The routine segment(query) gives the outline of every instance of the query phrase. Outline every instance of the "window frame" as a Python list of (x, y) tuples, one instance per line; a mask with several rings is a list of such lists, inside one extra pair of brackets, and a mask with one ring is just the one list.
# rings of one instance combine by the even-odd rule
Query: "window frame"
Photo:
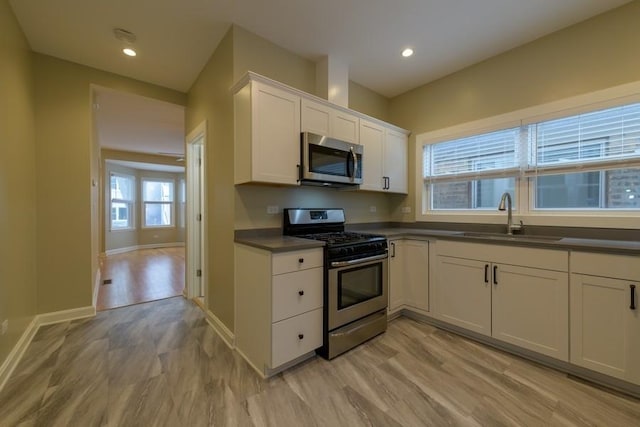
[[(146, 177), (142, 177), (140, 181), (141, 195), (141, 227), (144, 229), (161, 229), (176, 228), (176, 188), (175, 179), (171, 178)], [(144, 187), (146, 182), (150, 182), (171, 183), (172, 187), (172, 201), (149, 201), (145, 200), (145, 191)], [(170, 203), (170, 224), (166, 225), (147, 225), (146, 210), (147, 205), (165, 205)]]
[[(542, 121), (640, 102), (640, 81), (527, 108), (447, 128), (416, 135), (415, 154), (415, 221), (428, 222), (501, 223), (506, 221), (504, 212), (477, 210), (427, 210), (430, 201), (429, 186), (423, 176), (423, 147), (426, 145), (507, 128), (514, 125), (525, 126)], [(534, 209), (536, 191), (532, 172), (525, 170), (516, 180), (516, 205), (514, 205), (514, 216), (524, 221), (525, 225), (602, 227), (629, 228), (636, 228), (639, 215), (638, 209), (599, 208), (595, 209)], [(592, 170), (623, 169), (616, 161), (590, 165), (579, 170), (568, 168), (558, 168), (558, 174)], [(632, 162), (624, 162), (624, 168), (640, 168), (640, 159), (636, 165)], [(527, 152), (527, 161), (531, 153)]]
[[(111, 171), (109, 173), (109, 232), (130, 231), (136, 229), (135, 216), (136, 186), (136, 177), (128, 174)], [(111, 181), (112, 177), (118, 177), (130, 180), (131, 182), (131, 199), (115, 199), (111, 197)], [(126, 204), (129, 213), (128, 226), (124, 227), (113, 227), (113, 221), (112, 214), (114, 207), (114, 203), (119, 203)]]

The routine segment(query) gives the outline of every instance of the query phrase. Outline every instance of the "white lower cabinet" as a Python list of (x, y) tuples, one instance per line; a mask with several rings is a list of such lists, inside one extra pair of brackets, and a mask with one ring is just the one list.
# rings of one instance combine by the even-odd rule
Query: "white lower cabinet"
[(437, 274), (437, 285), (434, 290), (435, 298), (434, 306), (440, 319), (448, 323), (479, 333), (491, 336), (491, 288), (488, 281), (483, 280), (484, 271), (488, 264), (483, 261), (472, 260), (438, 255), (436, 268)]
[(568, 255), (566, 251), (562, 251), (503, 246), (449, 242), (437, 242), (437, 279), (433, 290), (435, 299), (432, 310), (437, 318), (445, 322), (533, 351), (562, 360), (568, 361)]
[(640, 384), (640, 312), (638, 292), (640, 288), (640, 263), (637, 257), (584, 253), (573, 253), (572, 258), (571, 291), (571, 363), (636, 384)]
[(321, 248), (278, 253), (274, 253), (246, 245), (235, 244), (235, 338), (236, 348), (251, 365), (264, 376), (268, 376), (278, 371), (278, 369), (322, 346), (323, 294), (323, 253)]
[(404, 239), (389, 240), (389, 302), (388, 313), (392, 314), (406, 307), (425, 312), (429, 312), (429, 245), (428, 241)]

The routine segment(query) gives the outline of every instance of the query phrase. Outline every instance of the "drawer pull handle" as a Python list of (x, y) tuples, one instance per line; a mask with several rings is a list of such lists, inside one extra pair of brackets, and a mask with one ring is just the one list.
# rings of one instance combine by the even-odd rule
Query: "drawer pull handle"
[(303, 263), (304, 262), (304, 258), (299, 258), (298, 261), (299, 263)]
[(635, 291), (636, 285), (632, 284), (630, 286), (630, 308), (631, 310), (635, 310), (636, 309), (635, 300)]
[(301, 340), (305, 337), (304, 336), (303, 334), (298, 334), (298, 339)]
[(301, 297), (302, 296), (304, 295), (304, 291), (303, 290), (299, 290), (298, 293)]

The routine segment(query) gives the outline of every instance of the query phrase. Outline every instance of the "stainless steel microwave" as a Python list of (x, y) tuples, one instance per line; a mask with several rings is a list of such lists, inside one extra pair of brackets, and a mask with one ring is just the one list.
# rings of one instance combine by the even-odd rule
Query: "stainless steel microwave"
[(359, 186), (362, 182), (362, 167), (363, 145), (351, 143), (328, 137), (307, 132), (302, 132), (301, 137), (300, 183), (304, 185), (314, 185), (331, 187)]

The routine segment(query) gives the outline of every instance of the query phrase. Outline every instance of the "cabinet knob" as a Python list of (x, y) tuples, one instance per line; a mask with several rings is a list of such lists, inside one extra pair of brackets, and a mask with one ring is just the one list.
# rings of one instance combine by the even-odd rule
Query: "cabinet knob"
[(304, 258), (299, 258), (298, 261), (299, 263), (303, 263), (304, 262)]
[(300, 339), (301, 341), (304, 337), (304, 335), (302, 334), (298, 334), (299, 341)]
[(304, 291), (303, 290), (299, 290), (298, 293), (301, 297), (302, 296), (304, 295)]

